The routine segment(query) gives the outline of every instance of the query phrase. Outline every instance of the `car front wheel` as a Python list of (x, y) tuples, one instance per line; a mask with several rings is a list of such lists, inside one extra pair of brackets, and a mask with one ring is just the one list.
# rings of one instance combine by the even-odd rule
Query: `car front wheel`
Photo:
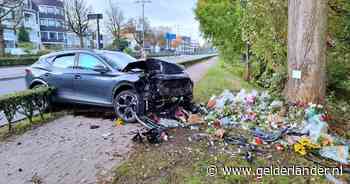
[(118, 117), (125, 121), (127, 123), (131, 123), (136, 122), (136, 114), (140, 113), (142, 109), (142, 101), (138, 94), (137, 94), (135, 90), (127, 90), (119, 93), (114, 100), (114, 108), (116, 113)]

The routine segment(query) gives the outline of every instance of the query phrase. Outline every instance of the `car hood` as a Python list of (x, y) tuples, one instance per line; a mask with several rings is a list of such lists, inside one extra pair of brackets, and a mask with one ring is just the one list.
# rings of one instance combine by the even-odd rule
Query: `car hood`
[(129, 63), (123, 70), (123, 72), (128, 72), (133, 70), (136, 69), (142, 70), (147, 73), (160, 74), (179, 74), (184, 72), (184, 69), (180, 66), (176, 64), (167, 62), (162, 60), (156, 59), (151, 58), (146, 60)]

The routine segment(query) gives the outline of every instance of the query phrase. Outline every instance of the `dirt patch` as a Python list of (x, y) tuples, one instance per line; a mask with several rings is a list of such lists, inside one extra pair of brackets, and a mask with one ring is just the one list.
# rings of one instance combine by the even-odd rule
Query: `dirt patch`
[[(35, 178), (35, 181), (40, 180), (44, 183), (72, 183), (76, 184), (83, 183), (96, 183), (99, 177), (108, 178), (110, 170), (127, 158), (128, 154), (132, 149), (131, 137), (134, 136), (132, 132), (140, 127), (138, 124), (130, 124), (119, 127), (115, 127), (113, 121), (96, 118), (88, 118), (80, 116), (76, 117), (72, 116), (66, 116), (29, 132), (21, 136), (14, 137), (5, 142), (0, 144), (0, 183), (14, 184), (31, 183)], [(97, 125), (95, 129), (91, 129), (91, 125)]]

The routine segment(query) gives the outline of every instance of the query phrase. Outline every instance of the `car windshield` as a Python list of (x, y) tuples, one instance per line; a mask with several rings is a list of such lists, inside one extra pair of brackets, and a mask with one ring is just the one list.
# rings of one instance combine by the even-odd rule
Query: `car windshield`
[(101, 56), (106, 59), (106, 60), (110, 66), (116, 69), (121, 70), (123, 69), (130, 63), (137, 61), (136, 59), (126, 54), (118, 52), (101, 52), (100, 55)]

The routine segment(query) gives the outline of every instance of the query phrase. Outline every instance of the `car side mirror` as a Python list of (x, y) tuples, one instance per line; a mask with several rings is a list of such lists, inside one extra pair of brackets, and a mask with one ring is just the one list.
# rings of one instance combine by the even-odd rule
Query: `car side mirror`
[(95, 66), (93, 70), (97, 72), (104, 73), (108, 72), (109, 71), (110, 71), (108, 68), (102, 65), (99, 65)]

